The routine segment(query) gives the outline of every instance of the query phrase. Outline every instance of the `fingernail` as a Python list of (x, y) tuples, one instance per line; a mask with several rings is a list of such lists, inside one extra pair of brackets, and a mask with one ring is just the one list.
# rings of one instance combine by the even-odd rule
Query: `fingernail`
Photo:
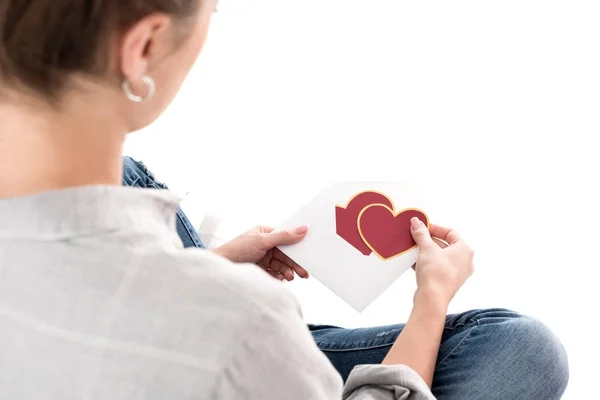
[(310, 274), (307, 273), (305, 279), (309, 279), (310, 278)]
[(420, 219), (416, 217), (413, 217), (411, 220), (411, 228), (413, 229), (417, 229), (423, 226), (422, 220), (421, 222)]
[(296, 234), (301, 235), (303, 235), (307, 233), (309, 228), (307, 225), (304, 225), (297, 228), (296, 229)]

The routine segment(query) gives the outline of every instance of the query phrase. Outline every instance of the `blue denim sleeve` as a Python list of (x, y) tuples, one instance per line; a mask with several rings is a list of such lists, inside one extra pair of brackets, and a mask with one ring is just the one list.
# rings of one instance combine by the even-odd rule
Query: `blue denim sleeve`
[[(144, 164), (129, 157), (124, 157), (123, 162), (123, 185), (127, 186), (151, 189), (169, 189), (164, 183), (158, 182)], [(197, 232), (181, 208), (178, 208), (177, 213), (176, 225), (178, 234), (183, 242), (184, 247), (197, 247), (202, 248), (204, 247)]]

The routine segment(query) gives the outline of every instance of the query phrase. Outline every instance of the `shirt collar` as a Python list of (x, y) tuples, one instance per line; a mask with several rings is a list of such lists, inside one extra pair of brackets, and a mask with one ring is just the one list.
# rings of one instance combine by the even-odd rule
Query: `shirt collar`
[(23, 197), (0, 199), (0, 238), (25, 238), (58, 239), (116, 230), (149, 231), (159, 233), (175, 234), (175, 221), (179, 200), (176, 196), (165, 190), (153, 190), (114, 186), (85, 186), (85, 187), (61, 189)]

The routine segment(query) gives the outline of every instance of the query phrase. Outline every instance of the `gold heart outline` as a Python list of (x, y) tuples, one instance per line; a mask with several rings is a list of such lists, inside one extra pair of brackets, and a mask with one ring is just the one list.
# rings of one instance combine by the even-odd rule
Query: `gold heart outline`
[(394, 218), (400, 214), (407, 211), (417, 211), (421, 213), (425, 216), (427, 229), (429, 226), (429, 217), (425, 212), (420, 209), (414, 208), (407, 208), (395, 213), (395, 211), (386, 205), (379, 203), (375, 203), (367, 206), (358, 214), (357, 221), (357, 227), (360, 235), (363, 241), (371, 251), (377, 255), (381, 260), (387, 261), (400, 256), (416, 248), (417, 246), (416, 244), (408, 249), (387, 258), (384, 257), (376, 251), (373, 247), (365, 238), (362, 231), (360, 224), (360, 220), (365, 211), (370, 208), (376, 206), (380, 206), (388, 209)]

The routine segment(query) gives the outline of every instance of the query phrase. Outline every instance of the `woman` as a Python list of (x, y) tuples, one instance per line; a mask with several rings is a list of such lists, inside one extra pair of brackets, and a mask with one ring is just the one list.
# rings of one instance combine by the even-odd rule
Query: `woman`
[[(306, 233), (306, 226), (291, 232), (251, 232), (216, 250), (216, 254), (197, 249), (183, 249), (173, 225), (178, 204), (168, 193), (119, 187), (123, 171), (120, 153), (126, 135), (155, 121), (174, 97), (202, 48), (216, 0), (145, 0), (108, 2), (103, 0), (0, 0), (0, 327), (0, 398), (37, 399), (99, 398), (116, 399), (149, 398), (365, 399), (496, 398), (559, 398), (567, 383), (567, 366), (563, 349), (547, 329), (533, 320), (505, 311), (473, 312), (445, 319), (448, 303), (472, 272), (472, 252), (455, 231), (433, 225), (430, 232), (415, 219), (412, 230), (421, 252), (416, 268), (418, 287), (411, 316), (399, 335), (400, 326), (387, 332), (316, 329), (313, 335), (325, 353), (320, 351), (302, 321), (296, 301), (268, 275), (255, 266), (235, 264), (229, 261), (257, 263), (274, 274), (289, 267), (272, 249), (277, 245), (298, 242)], [(342, 371), (352, 368), (344, 387), (331, 362)], [(368, 351), (346, 352), (345, 345), (368, 347)]]

